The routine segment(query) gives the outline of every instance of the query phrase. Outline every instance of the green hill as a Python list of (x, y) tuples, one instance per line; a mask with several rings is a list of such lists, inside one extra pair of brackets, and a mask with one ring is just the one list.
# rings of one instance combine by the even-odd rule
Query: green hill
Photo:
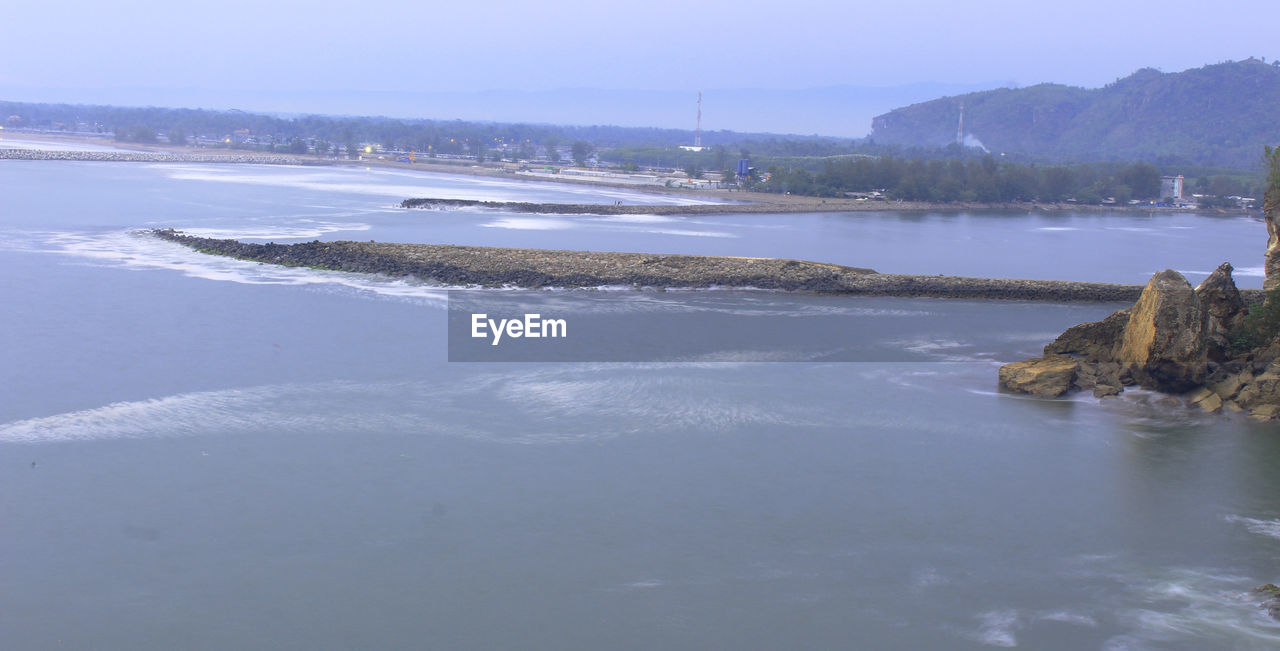
[(1046, 83), (1021, 89), (1002, 89), (943, 98), (898, 109), (873, 119), (871, 138), (879, 144), (934, 147), (955, 141), (960, 105), (963, 101), (965, 131), (992, 151), (1014, 153), (1058, 161), (1145, 160), (1169, 164), (1178, 163), (1245, 168), (1257, 167), (1263, 146), (1280, 144), (1280, 61), (1273, 64), (1253, 59), (1211, 65), (1178, 73), (1164, 73), (1146, 68), (1102, 88), (1090, 89)]

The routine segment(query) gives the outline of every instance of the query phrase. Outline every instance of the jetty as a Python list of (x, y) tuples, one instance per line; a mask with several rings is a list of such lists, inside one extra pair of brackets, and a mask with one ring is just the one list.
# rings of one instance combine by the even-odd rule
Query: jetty
[(573, 288), (619, 286), (662, 289), (758, 289), (858, 296), (926, 297), (1071, 302), (1135, 302), (1144, 286), (1089, 282), (877, 273), (870, 269), (799, 260), (773, 258), (602, 252), (348, 241), (261, 244), (193, 236), (170, 228), (149, 231), (155, 236), (206, 253), (271, 264), (407, 277), (459, 287)]

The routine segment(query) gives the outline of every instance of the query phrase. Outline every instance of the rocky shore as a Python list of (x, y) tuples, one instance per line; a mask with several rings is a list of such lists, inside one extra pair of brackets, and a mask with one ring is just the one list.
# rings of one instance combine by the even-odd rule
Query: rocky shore
[(0, 149), (0, 160), (56, 160), (102, 162), (202, 163), (274, 164), (279, 165), (312, 165), (321, 164), (314, 160), (296, 157), (268, 154), (200, 154), (157, 152), (104, 152), (19, 149)]
[(1043, 348), (1043, 356), (1005, 365), (999, 369), (998, 382), (1003, 389), (1052, 398), (1076, 390), (1090, 390), (1098, 397), (1112, 397), (1131, 385), (1182, 396), (1189, 403), (1210, 412), (1226, 411), (1245, 412), (1262, 421), (1280, 417), (1280, 295), (1273, 290), (1280, 287), (1280, 150), (1266, 149), (1270, 180), (1263, 204), (1268, 240), (1265, 256), (1266, 292), (1239, 292), (1232, 277), (1233, 265), (1224, 262), (1194, 290), (1181, 274), (1170, 269), (1153, 275), (1133, 307), (1117, 311), (1101, 321), (1075, 325)]
[(1248, 328), (1246, 302), (1232, 280), (1232, 266), (1225, 262), (1195, 289), (1177, 272), (1169, 269), (1154, 275), (1133, 307), (1119, 310), (1101, 321), (1073, 326), (1044, 348), (1044, 356), (1002, 366), (997, 377), (1003, 389), (1053, 398), (1075, 390), (1091, 390), (1096, 397), (1111, 397), (1134, 385), (1183, 397), (1187, 403), (1208, 411), (1246, 412), (1261, 421), (1280, 417), (1280, 341), (1273, 340), (1256, 347), (1241, 347), (1241, 333)]
[(171, 229), (151, 230), (155, 236), (208, 253), (273, 264), (414, 277), (450, 285), (473, 286), (508, 286), (525, 288), (623, 286), (662, 288), (750, 288), (849, 295), (1050, 301), (1122, 302), (1135, 300), (1142, 293), (1142, 286), (1080, 282), (885, 274), (869, 269), (787, 259), (574, 251), (340, 241), (291, 244), (255, 244), (230, 240), (195, 237)]
[[(1133, 307), (1119, 310), (1101, 321), (1074, 326), (1044, 347), (1044, 356), (1002, 366), (999, 372), (999, 383), (1007, 389), (1051, 398), (1075, 390), (1092, 390), (1096, 397), (1116, 396), (1127, 386), (1137, 386), (1175, 394), (1195, 392), (1191, 401), (1206, 409), (1246, 409), (1272, 415), (1250, 396), (1235, 404), (1243, 385), (1255, 381), (1254, 372), (1266, 373), (1275, 357), (1238, 359), (1231, 336), (1242, 324), (1246, 314), (1245, 301), (1232, 280), (1232, 266), (1225, 262), (1194, 290), (1179, 272), (1168, 270), (1154, 274)], [(1225, 382), (1232, 375), (1236, 381)]]

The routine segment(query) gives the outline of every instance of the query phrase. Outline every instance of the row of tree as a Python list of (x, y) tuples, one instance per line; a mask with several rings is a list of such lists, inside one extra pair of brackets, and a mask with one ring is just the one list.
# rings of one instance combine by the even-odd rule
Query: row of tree
[[(817, 173), (804, 168), (768, 166), (766, 175), (752, 184), (753, 189), (768, 192), (839, 197), (851, 192), (883, 191), (889, 198), (916, 201), (949, 202), (963, 201), (992, 202), (1034, 201), (1057, 202), (1071, 200), (1086, 204), (1097, 204), (1112, 200), (1120, 204), (1133, 200), (1162, 201), (1161, 168), (1145, 163), (1126, 164), (1098, 163), (1064, 166), (1049, 166), (1001, 161), (989, 155), (970, 160), (908, 159), (891, 156), (845, 158), (825, 161)], [(1210, 199), (1233, 196), (1258, 196), (1260, 180), (1251, 180), (1251, 176), (1208, 175), (1186, 180), (1183, 196), (1193, 193), (1210, 195)]]

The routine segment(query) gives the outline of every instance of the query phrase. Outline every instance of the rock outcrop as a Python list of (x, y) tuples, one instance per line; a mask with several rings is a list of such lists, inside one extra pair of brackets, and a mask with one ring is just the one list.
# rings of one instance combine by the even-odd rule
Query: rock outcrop
[(1247, 312), (1245, 303), (1232, 278), (1233, 266), (1224, 262), (1197, 287), (1195, 291), (1207, 313), (1207, 323), (1206, 340), (1208, 347), (1208, 356), (1212, 361), (1222, 362), (1232, 354), (1229, 333), (1241, 326)]
[(1186, 403), (1209, 412), (1246, 412), (1262, 421), (1280, 416), (1280, 339), (1256, 350), (1238, 351), (1232, 348), (1232, 334), (1244, 326), (1248, 310), (1243, 296), (1233, 283), (1231, 265), (1225, 262), (1194, 290), (1178, 272), (1169, 269), (1154, 275), (1133, 307), (1117, 311), (1100, 321), (1081, 324), (1070, 328), (1044, 348), (1044, 356), (1003, 366), (999, 373), (999, 386), (1012, 391), (1053, 398), (1072, 390), (1092, 390), (1096, 397), (1114, 396), (1133, 385), (1173, 394), (1183, 394)]
[(999, 380), (1001, 384), (1015, 391), (1043, 397), (1057, 397), (1070, 390), (1079, 370), (1079, 363), (1066, 355), (1048, 355), (1048, 356), (1007, 364), (999, 369)]
[(1172, 269), (1154, 274), (1135, 305), (1124, 328), (1117, 356), (1119, 363), (1130, 370), (1138, 384), (1145, 387), (1172, 393), (1183, 393), (1202, 384), (1207, 376), (1207, 343), (1205, 337), (1207, 313), (1195, 291), (1181, 274)]
[(1101, 321), (1084, 323), (1070, 328), (1044, 348), (1045, 355), (1066, 354), (1102, 362), (1115, 361), (1118, 350), (1118, 344), (1122, 339), (1125, 328), (1131, 316), (1132, 309), (1124, 309), (1113, 313)]

